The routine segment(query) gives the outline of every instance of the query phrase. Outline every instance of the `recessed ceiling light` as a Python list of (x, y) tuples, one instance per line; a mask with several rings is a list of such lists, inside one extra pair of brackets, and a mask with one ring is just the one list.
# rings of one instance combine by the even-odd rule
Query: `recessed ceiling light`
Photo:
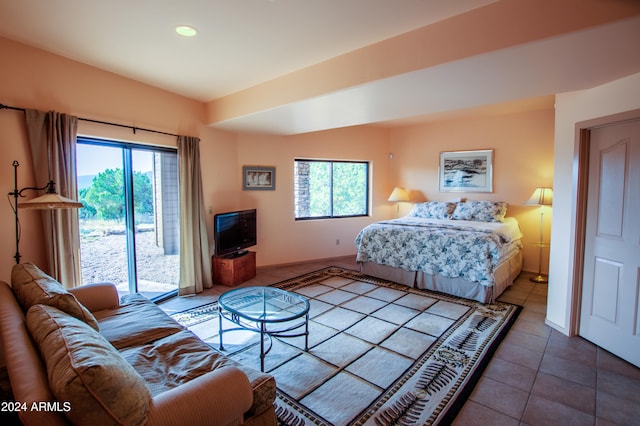
[(193, 37), (197, 35), (197, 31), (194, 27), (186, 25), (180, 25), (176, 27), (176, 32), (180, 35), (186, 37)]

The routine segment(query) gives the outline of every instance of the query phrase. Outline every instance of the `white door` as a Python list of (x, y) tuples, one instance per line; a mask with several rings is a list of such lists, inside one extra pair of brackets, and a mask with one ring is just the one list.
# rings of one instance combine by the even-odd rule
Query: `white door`
[(588, 195), (582, 301), (580, 325), (580, 335), (601, 347), (640, 367), (640, 317), (639, 313), (640, 295), (640, 120), (592, 129), (590, 140)]

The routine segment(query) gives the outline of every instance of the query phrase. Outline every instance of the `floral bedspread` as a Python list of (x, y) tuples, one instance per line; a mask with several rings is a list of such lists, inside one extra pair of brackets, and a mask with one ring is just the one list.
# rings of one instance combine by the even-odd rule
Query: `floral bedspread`
[(522, 248), (521, 235), (515, 219), (509, 224), (489, 224), (484, 222), (407, 218), (377, 222), (369, 225), (359, 232), (354, 241), (358, 249), (357, 262), (373, 262), (412, 271), (421, 271), (431, 274), (438, 274), (454, 278), (458, 277), (487, 286), (493, 286), (495, 282), (494, 270), (501, 260), (501, 256), (512, 250)]

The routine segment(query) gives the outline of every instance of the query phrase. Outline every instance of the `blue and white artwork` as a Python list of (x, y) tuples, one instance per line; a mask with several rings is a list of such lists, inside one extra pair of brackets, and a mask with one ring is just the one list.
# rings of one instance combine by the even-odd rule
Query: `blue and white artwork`
[(492, 162), (493, 150), (484, 150), (482, 151), (472, 151), (442, 152), (440, 158), (440, 191), (479, 192), (492, 192)]

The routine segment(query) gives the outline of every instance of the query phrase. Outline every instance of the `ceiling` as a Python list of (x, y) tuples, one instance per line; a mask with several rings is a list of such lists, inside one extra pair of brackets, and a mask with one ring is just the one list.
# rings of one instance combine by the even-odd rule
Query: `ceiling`
[[(493, 3), (494, 0), (194, 0), (169, 1), (147, 0), (54, 0), (0, 0), (0, 36), (14, 40), (206, 103), (369, 45)], [(499, 104), (502, 108), (549, 105), (554, 93), (585, 88), (640, 71), (640, 21), (631, 19), (614, 25), (608, 25), (464, 59), (292, 102), (211, 124), (227, 130), (291, 134), (361, 124), (381, 123), (391, 125), (445, 117), (456, 111), (475, 111), (478, 107)], [(634, 37), (630, 43), (636, 49), (612, 53), (610, 44), (600, 42), (603, 31), (611, 41)], [(195, 38), (183, 38), (175, 33), (175, 27), (182, 24), (191, 25), (200, 31)], [(606, 57), (608, 61), (588, 62), (594, 57)], [(540, 70), (539, 61), (555, 66)]]

